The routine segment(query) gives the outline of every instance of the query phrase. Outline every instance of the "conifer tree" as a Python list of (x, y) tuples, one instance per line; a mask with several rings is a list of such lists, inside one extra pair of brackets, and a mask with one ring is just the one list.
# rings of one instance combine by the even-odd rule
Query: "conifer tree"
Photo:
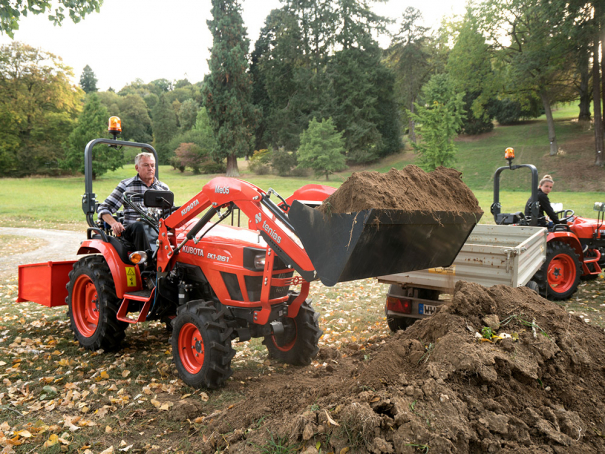
[[(73, 171), (84, 172), (84, 153), (87, 143), (91, 140), (106, 136), (107, 132), (107, 123), (109, 116), (107, 110), (101, 103), (98, 96), (93, 92), (89, 96), (82, 112), (78, 118), (78, 125), (69, 136), (66, 149), (66, 159), (62, 162), (62, 166)], [(122, 167), (122, 159), (121, 152), (115, 148), (111, 148), (105, 145), (96, 145), (93, 149), (93, 157), (92, 161), (93, 179), (109, 171)]]
[(320, 123), (314, 118), (310, 121), (308, 129), (301, 134), (300, 142), (301, 144), (298, 154), (299, 167), (313, 169), (316, 175), (325, 175), (327, 181), (329, 176), (336, 171), (344, 170), (347, 167), (345, 163), (343, 133), (337, 131), (331, 118), (323, 119)]
[(227, 176), (238, 176), (237, 157), (242, 157), (251, 151), (256, 120), (256, 110), (251, 102), (251, 79), (248, 71), (248, 58), (249, 41), (241, 15), (241, 8), (238, 0), (212, 0), (212, 11), (213, 19), (206, 22), (213, 36), (213, 45), (209, 62), (210, 74), (205, 77), (203, 91), (204, 102), (217, 142), (217, 147), (214, 152), (215, 157), (227, 158)]
[(163, 93), (152, 110), (152, 123), (154, 146), (158, 154), (159, 163), (163, 164), (167, 164), (170, 158), (173, 154), (175, 150), (169, 148), (169, 143), (177, 131), (177, 120), (176, 115), (171, 105), (167, 100)]
[(88, 94), (89, 93), (98, 91), (96, 84), (97, 82), (97, 78), (92, 70), (88, 64), (84, 68), (80, 78), (80, 85), (84, 92)]

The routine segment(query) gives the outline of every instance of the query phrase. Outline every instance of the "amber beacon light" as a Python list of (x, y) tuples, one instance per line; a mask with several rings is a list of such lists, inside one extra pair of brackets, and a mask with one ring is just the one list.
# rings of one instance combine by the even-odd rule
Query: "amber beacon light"
[(115, 141), (117, 137), (122, 131), (121, 120), (120, 118), (116, 116), (109, 117), (108, 130), (114, 137)]

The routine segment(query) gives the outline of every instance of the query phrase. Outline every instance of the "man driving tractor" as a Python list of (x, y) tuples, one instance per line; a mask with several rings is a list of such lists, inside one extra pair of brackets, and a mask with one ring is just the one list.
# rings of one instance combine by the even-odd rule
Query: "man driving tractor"
[[(136, 250), (145, 251), (150, 250), (150, 243), (145, 231), (143, 223), (137, 221), (138, 215), (134, 209), (127, 205), (124, 208), (124, 217), (123, 224), (114, 218), (113, 215), (123, 205), (125, 192), (132, 192), (143, 194), (149, 189), (162, 190), (169, 190), (168, 186), (158, 180), (155, 176), (155, 171), (156, 165), (154, 155), (147, 152), (141, 152), (135, 158), (135, 168), (137, 171), (137, 175), (128, 179), (122, 180), (114, 190), (103, 203), (99, 204), (98, 211), (98, 216), (110, 226), (116, 236), (123, 235), (124, 239), (132, 243)], [(146, 211), (145, 207), (141, 206), (142, 210)]]

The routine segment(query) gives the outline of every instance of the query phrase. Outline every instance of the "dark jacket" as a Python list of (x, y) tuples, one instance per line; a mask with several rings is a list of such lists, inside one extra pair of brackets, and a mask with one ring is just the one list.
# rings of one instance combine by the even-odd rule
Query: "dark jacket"
[[(538, 189), (537, 195), (539, 203), (539, 217), (544, 217), (545, 212), (554, 224), (559, 224), (560, 222), (558, 217), (555, 213), (551, 206), (550, 201), (547, 194), (540, 189)], [(525, 216), (531, 216), (531, 206), (532, 198), (530, 197), (526, 204), (525, 211)], [(540, 223), (546, 225), (545, 221)]]

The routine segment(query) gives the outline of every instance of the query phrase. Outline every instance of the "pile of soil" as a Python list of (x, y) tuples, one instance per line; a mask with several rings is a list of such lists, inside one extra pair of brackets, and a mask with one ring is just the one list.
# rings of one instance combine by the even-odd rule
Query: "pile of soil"
[(453, 169), (440, 167), (429, 173), (414, 165), (409, 165), (400, 171), (393, 168), (388, 173), (383, 173), (366, 171), (353, 173), (318, 209), (325, 213), (348, 213), (371, 209), (387, 209), (400, 210), (408, 212), (415, 211), (428, 212), (443, 211), (483, 213), (472, 191), (462, 182), (461, 173)]
[[(432, 318), (418, 322), (404, 332), (399, 332), (382, 344), (360, 351), (354, 344), (339, 350), (330, 348), (319, 351), (323, 366), (291, 369), (288, 373), (271, 376), (249, 382), (245, 400), (207, 420), (208, 426), (199, 448), (204, 452), (222, 451), (252, 453), (271, 443), (301, 447), (306, 454), (316, 453), (317, 442), (325, 452), (368, 453), (462, 452), (547, 453), (605, 453), (605, 352), (605, 335), (602, 329), (590, 325), (528, 289), (497, 286), (487, 289), (476, 284), (458, 282), (452, 300), (442, 306)], [(492, 343), (478, 340), (476, 333), (489, 325), (495, 333), (507, 333), (513, 337)]]

